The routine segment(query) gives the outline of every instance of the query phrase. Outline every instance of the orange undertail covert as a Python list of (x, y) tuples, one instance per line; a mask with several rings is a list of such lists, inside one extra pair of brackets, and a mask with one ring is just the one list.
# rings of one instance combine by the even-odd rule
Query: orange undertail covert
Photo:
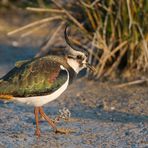
[(9, 100), (13, 98), (15, 98), (11, 95), (8, 95), (0, 94), (0, 100)]

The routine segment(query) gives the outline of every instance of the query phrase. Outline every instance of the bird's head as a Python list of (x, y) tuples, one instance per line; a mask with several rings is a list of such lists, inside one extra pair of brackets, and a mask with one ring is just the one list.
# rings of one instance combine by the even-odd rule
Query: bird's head
[(65, 36), (65, 40), (66, 42), (69, 46), (68, 53), (66, 57), (67, 57), (67, 63), (71, 66), (69, 67), (73, 68), (76, 73), (80, 73), (78, 72), (85, 68), (89, 68), (90, 70), (95, 71), (95, 68), (88, 63), (88, 56), (89, 54), (87, 50), (86, 49), (78, 48), (69, 40), (67, 33), (68, 27), (66, 26), (64, 34)]

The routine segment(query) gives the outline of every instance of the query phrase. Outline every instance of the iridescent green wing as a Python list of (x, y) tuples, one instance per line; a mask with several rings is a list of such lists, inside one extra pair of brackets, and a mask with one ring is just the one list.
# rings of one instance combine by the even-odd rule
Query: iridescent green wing
[(41, 59), (36, 59), (31, 61), (27, 61), (24, 63), (14, 68), (6, 75), (0, 80), (0, 94), (7, 94), (12, 95), (17, 97), (32, 96), (44, 95), (49, 94), (56, 90), (64, 84), (67, 78), (67, 72), (61, 69), (59, 63), (49, 58), (39, 58)]

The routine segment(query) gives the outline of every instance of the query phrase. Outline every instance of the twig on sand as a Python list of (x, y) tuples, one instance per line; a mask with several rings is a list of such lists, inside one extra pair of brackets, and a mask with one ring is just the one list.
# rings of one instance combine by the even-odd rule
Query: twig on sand
[(36, 26), (36, 25), (40, 25), (44, 23), (50, 22), (50, 21), (62, 19), (62, 17), (60, 16), (55, 16), (53, 17), (47, 18), (37, 21), (34, 22), (24, 26), (15, 30), (8, 33), (7, 35), (9, 35), (9, 36), (17, 33), (29, 28)]
[(142, 80), (137, 80), (129, 82), (115, 86), (115, 87), (120, 88), (132, 85), (140, 84), (144, 83), (148, 81), (148, 79), (140, 79)]
[(58, 13), (62, 14), (60, 13), (64, 13), (64, 11), (62, 10), (57, 9), (53, 9), (47, 8), (49, 9), (45, 8), (39, 8), (27, 7), (26, 9), (30, 11), (39, 12), (47, 12)]
[(22, 34), (21, 33), (21, 38), (27, 37), (28, 36), (41, 29), (46, 27), (46, 26), (50, 24), (46, 23), (44, 24), (42, 24), (26, 32)]

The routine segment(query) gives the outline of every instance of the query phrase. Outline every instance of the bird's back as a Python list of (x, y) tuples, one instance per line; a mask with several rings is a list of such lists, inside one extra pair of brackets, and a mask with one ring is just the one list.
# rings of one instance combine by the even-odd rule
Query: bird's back
[(16, 66), (7, 74), (2, 78), (0, 80), (0, 95), (11, 95), (14, 97), (20, 97), (37, 96), (49, 94), (51, 93), (60, 87), (65, 82), (67, 78), (67, 74), (66, 71), (61, 70), (60, 65), (62, 65), (66, 68), (68, 68), (68, 66), (64, 58), (64, 57), (51, 56), (47, 56), (41, 58), (30, 60)]

